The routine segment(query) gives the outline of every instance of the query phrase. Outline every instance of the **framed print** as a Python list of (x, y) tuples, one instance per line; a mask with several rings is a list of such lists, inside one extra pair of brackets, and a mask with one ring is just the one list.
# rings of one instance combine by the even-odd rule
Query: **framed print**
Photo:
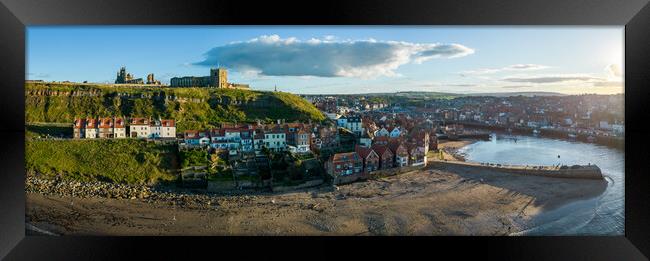
[(643, 127), (648, 75), (647, 28), (650, 11), (645, 1), (580, 3), (538, 1), (491, 3), (364, 2), (320, 3), (306, 11), (301, 4), (261, 4), (255, 7), (233, 2), (137, 2), (68, 1), (61, 3), (2, 1), (3, 96), (4, 127), (1, 254), (9, 259), (67, 258), (70, 252), (83, 259), (127, 257), (135, 245), (182, 249), (218, 245), (225, 249), (259, 247), (263, 256), (281, 249), (311, 249), (303, 244), (331, 249), (344, 244), (393, 245), (394, 239), (438, 246), (465, 244), (496, 259), (644, 259), (650, 251), (647, 233), (647, 180), (643, 163), (648, 156)]

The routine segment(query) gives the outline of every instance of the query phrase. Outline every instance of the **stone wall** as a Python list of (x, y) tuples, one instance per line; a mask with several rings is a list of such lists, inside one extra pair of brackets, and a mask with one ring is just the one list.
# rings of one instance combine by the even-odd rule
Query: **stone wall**
[(429, 164), (432, 166), (460, 166), (474, 169), (490, 171), (496, 171), (520, 175), (528, 175), (561, 178), (592, 179), (604, 179), (600, 169), (596, 165), (580, 166), (579, 168), (573, 169), (569, 167), (565, 169), (556, 168), (552, 166), (541, 166), (541, 168), (534, 168), (531, 166), (503, 165), (487, 165), (476, 163), (453, 161), (434, 161)]
[(321, 185), (324, 181), (321, 179), (314, 179), (316, 180), (305, 181), (307, 182), (294, 186), (276, 186), (272, 187), (272, 191), (275, 192), (283, 192), (301, 189), (313, 187)]

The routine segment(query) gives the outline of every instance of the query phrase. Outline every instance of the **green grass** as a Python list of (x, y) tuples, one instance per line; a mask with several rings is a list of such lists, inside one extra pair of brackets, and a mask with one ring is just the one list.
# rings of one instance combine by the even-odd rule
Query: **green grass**
[(25, 121), (29, 123), (34, 122), (48, 122), (71, 123), (75, 117), (102, 117), (113, 116), (167, 118), (176, 119), (178, 132), (190, 129), (204, 129), (218, 126), (224, 122), (254, 122), (258, 120), (268, 122), (284, 118), (287, 122), (298, 121), (323, 121), (326, 117), (310, 103), (298, 96), (282, 92), (265, 92), (249, 90), (231, 89), (134, 87), (94, 84), (32, 83), (25, 84)]
[(122, 139), (105, 140), (27, 140), (25, 144), (25, 161), (27, 172), (50, 177), (60, 176), (65, 179), (84, 181), (105, 181), (117, 183), (136, 184), (150, 184), (160, 181), (169, 181), (175, 177), (167, 171), (176, 168), (176, 154), (174, 145), (159, 145), (140, 140)]
[(207, 151), (200, 149), (202, 150), (184, 150), (179, 152), (179, 157), (181, 164), (181, 168), (184, 168), (194, 166), (206, 166), (206, 168), (208, 164)]

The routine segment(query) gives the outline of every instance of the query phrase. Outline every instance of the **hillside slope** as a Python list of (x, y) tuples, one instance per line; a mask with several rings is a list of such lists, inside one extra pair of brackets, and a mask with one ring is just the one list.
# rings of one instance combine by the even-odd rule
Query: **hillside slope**
[(222, 122), (254, 122), (258, 120), (266, 122), (284, 118), (287, 122), (296, 121), (322, 121), (326, 117), (309, 102), (293, 94), (280, 92), (265, 92), (248, 90), (192, 88), (129, 87), (112, 85), (67, 83), (38, 83), (28, 82), (25, 86), (25, 122), (48, 122), (71, 123), (75, 117), (94, 117), (113, 116), (171, 118), (177, 121), (178, 131), (207, 128), (215, 126)]

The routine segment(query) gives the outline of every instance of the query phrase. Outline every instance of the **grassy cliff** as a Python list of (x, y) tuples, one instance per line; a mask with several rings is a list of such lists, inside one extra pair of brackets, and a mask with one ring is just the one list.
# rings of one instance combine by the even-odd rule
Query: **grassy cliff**
[(38, 83), (28, 82), (25, 86), (26, 96), (25, 121), (29, 123), (34, 122), (48, 122), (71, 123), (75, 117), (119, 116), (136, 117), (172, 118), (177, 121), (178, 130), (207, 128), (215, 126), (222, 122), (238, 122), (273, 121), (277, 119), (284, 119), (288, 122), (295, 121), (321, 121), (326, 118), (320, 111), (307, 101), (293, 94), (280, 92), (266, 92), (247, 90), (227, 89), (188, 88), (134, 87), (110, 85), (69, 83)]
[(25, 147), (25, 165), (28, 173), (50, 177), (58, 176), (67, 179), (82, 181), (93, 181), (97, 180), (117, 183), (134, 184), (148, 184), (163, 180), (170, 180), (174, 179), (173, 171), (178, 167), (176, 149), (174, 145), (160, 145), (140, 140), (128, 139), (103, 139), (99, 140), (26, 140)]

